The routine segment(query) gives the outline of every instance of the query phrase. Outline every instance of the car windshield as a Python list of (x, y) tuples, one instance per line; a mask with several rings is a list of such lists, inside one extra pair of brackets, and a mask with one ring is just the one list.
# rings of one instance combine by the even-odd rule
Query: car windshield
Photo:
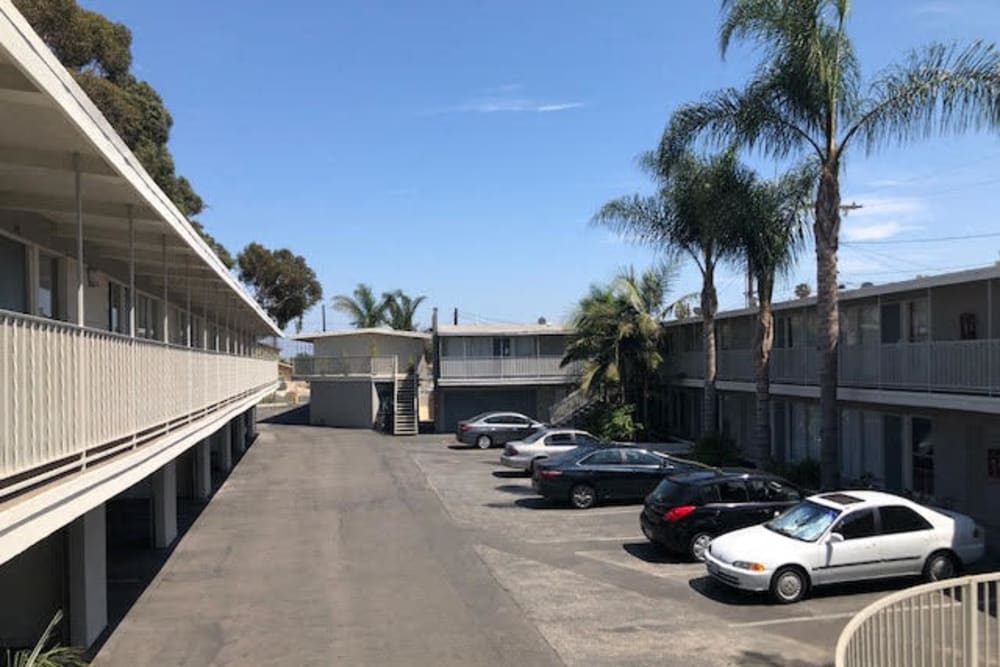
[(816, 541), (829, 527), (840, 514), (838, 510), (809, 501), (805, 501), (791, 508), (774, 519), (766, 523), (765, 527), (774, 532), (800, 540), (808, 542)]

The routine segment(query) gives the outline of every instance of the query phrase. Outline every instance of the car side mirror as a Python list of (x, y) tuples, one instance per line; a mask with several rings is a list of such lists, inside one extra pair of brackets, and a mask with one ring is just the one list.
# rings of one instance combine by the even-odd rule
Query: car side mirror
[(840, 533), (837, 532), (833, 532), (829, 534), (828, 543), (837, 543), (844, 542), (845, 540), (844, 536)]

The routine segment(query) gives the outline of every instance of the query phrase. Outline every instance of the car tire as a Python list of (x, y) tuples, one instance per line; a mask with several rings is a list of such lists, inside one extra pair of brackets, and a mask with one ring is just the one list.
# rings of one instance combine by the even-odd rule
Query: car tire
[(588, 484), (579, 484), (572, 487), (570, 491), (570, 502), (573, 507), (577, 509), (588, 509), (594, 507), (597, 503), (597, 494), (595, 488)]
[(483, 450), (490, 449), (493, 445), (492, 439), (487, 435), (479, 435), (476, 440), (475, 443), (478, 448)]
[(769, 589), (773, 599), (780, 604), (791, 604), (797, 602), (803, 598), (808, 590), (809, 584), (807, 575), (801, 568), (793, 566), (786, 566), (778, 569), (772, 577)]
[(695, 534), (690, 540), (688, 546), (688, 554), (690, 558), (697, 562), (705, 562), (705, 554), (713, 537), (707, 533), (700, 532)]
[(933, 553), (928, 557), (923, 569), (923, 578), (928, 582), (933, 582), (940, 581), (952, 578), (958, 575), (959, 568), (957, 558), (950, 552), (945, 550), (941, 550)]

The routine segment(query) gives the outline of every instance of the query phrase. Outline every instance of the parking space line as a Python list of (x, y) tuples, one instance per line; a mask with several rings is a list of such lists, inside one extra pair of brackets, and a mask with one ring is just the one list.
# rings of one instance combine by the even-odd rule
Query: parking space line
[(576, 551), (574, 555), (627, 570), (663, 579), (682, 578), (689, 578), (693, 575), (703, 571), (703, 566), (690, 564), (654, 564), (658, 565), (670, 565), (674, 567), (653, 570), (642, 566), (639, 562), (618, 560), (602, 552), (584, 551)]
[(613, 542), (626, 543), (634, 541), (638, 539), (642, 539), (642, 534), (636, 535), (609, 537), (581, 537), (581, 536), (562, 538), (555, 538), (536, 540), (524, 540), (528, 543), (533, 544), (559, 544), (576, 543), (599, 542)]
[(815, 621), (837, 620), (838, 619), (850, 618), (856, 615), (858, 611), (853, 612), (847, 612), (821, 615), (793, 617), (729, 624), (728, 627), (732, 629), (777, 625), (788, 623), (795, 623)]

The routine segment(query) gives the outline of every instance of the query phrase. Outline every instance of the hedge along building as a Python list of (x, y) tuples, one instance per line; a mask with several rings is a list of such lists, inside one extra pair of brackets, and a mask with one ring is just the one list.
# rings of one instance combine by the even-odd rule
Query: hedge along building
[[(910, 494), (968, 513), (990, 528), (989, 538), (994, 547), (1000, 544), (1000, 302), (1000, 266), (983, 268), (840, 292), (839, 395), (841, 427), (840, 460), (842, 477), (848, 486), (862, 484)], [(775, 338), (770, 366), (772, 458), (782, 463), (820, 459), (820, 422), (814, 298), (777, 303), (774, 307)], [(718, 429), (742, 445), (749, 443), (753, 427), (755, 396), (751, 342), (755, 314), (750, 309), (721, 313), (717, 320)], [(670, 382), (662, 413), (673, 434), (694, 439), (701, 432), (700, 401), (704, 362), (700, 321), (668, 322)]]
[(108, 616), (107, 537), (115, 528), (107, 519), (106, 503), (125, 495), (148, 497), (153, 547), (167, 548), (176, 537), (178, 495), (210, 496), (212, 467), (225, 472), (254, 435), (254, 405), (276, 387), (276, 362), (254, 357), (257, 337), (282, 334), (235, 280), (151, 177), (72, 78), (8, 0), (0, 0), (0, 593), (0, 637), (5, 645), (32, 644), (57, 608), (67, 611), (68, 642), (87, 647), (103, 632)]

